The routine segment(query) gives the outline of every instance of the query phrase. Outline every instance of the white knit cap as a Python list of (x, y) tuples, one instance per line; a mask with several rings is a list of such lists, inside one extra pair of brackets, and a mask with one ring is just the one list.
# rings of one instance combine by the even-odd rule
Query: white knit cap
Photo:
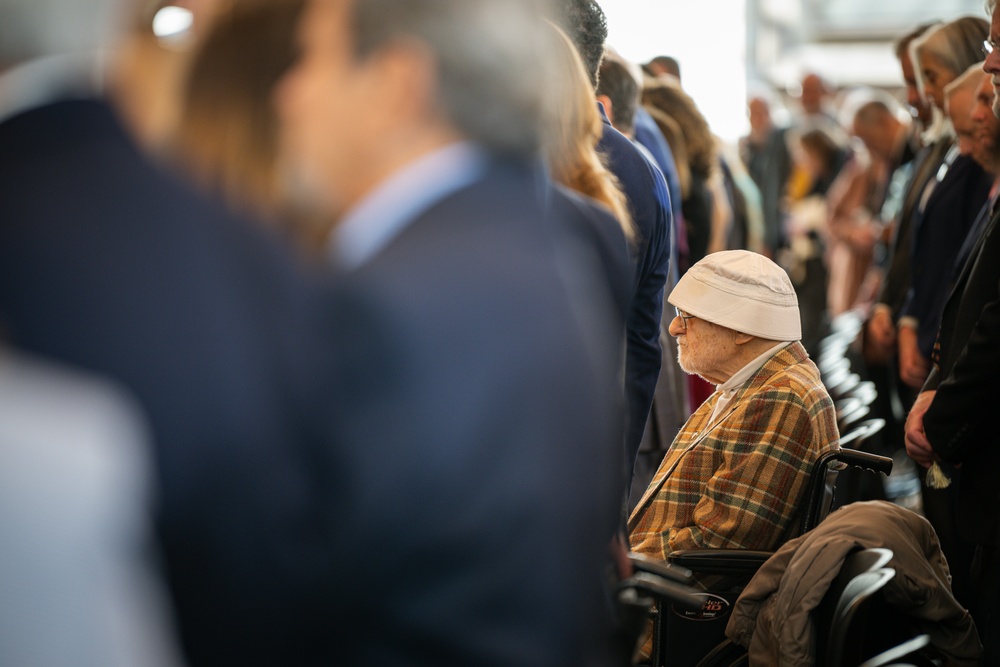
[(744, 250), (715, 252), (705, 257), (686, 272), (668, 297), (669, 303), (688, 314), (746, 334), (778, 341), (796, 341), (801, 339), (801, 324), (797, 298), (790, 280), (785, 271), (771, 260), (759, 254)]

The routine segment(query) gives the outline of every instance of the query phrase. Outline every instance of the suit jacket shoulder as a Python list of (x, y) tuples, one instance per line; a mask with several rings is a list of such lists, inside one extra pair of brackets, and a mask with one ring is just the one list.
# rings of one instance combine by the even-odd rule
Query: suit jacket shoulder
[(621, 321), (622, 330), (627, 319), (634, 290), (634, 270), (630, 260), (629, 244), (619, 223), (609, 211), (598, 203), (556, 184), (550, 200), (555, 224), (567, 221), (566, 238), (579, 241), (570, 246), (578, 261), (598, 268), (604, 280), (590, 288), (596, 297), (608, 289)]
[[(327, 506), (350, 541), (343, 545), (344, 561), (332, 561), (326, 572), (325, 638), (333, 627), (345, 662), (393, 664), (393, 656), (425, 654), (428, 664), (557, 664), (569, 653), (580, 659), (605, 635), (599, 576), (622, 496), (621, 397), (608, 342), (613, 307), (580, 294), (575, 259), (563, 254), (568, 224), (584, 224), (570, 206), (545, 207), (531, 173), (518, 166), (495, 164), (482, 180), (449, 196), (418, 217), (368, 263), (341, 279), (338, 289), (356, 296), (360, 307), (338, 323), (354, 343), (345, 387), (334, 393), (345, 397), (330, 408), (330, 427), (350, 483), (329, 485)], [(357, 600), (376, 600), (384, 623), (357, 612)], [(565, 220), (551, 219), (555, 207)]]

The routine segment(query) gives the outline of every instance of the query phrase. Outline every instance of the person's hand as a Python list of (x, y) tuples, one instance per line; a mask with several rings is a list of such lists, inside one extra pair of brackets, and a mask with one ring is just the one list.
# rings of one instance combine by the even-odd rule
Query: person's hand
[(898, 342), (900, 377), (905, 384), (915, 389), (920, 389), (926, 380), (930, 370), (930, 362), (920, 353), (917, 340), (917, 332), (914, 328), (903, 326), (898, 330)]
[(880, 227), (870, 220), (865, 223), (854, 227), (848, 232), (848, 242), (858, 253), (867, 253), (871, 251), (879, 237)]
[(925, 434), (923, 423), (923, 419), (937, 392), (932, 390), (920, 393), (909, 413), (905, 425), (905, 445), (907, 453), (913, 461), (928, 469), (936, 458), (931, 445)]
[(878, 365), (886, 364), (895, 348), (896, 342), (896, 329), (892, 320), (891, 311), (886, 308), (875, 308), (865, 324), (864, 341), (864, 352), (866, 360), (871, 364)]

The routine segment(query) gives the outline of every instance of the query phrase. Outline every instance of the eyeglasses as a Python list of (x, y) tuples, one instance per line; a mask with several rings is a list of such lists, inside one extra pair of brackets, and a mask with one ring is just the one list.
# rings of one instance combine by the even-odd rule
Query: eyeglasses
[(986, 56), (991, 55), (994, 51), (1000, 44), (995, 40), (991, 39), (983, 40), (982, 47), (982, 53)]
[(696, 318), (696, 316), (688, 315), (684, 313), (679, 308), (675, 307), (674, 309), (676, 314), (676, 317), (680, 319), (682, 323), (681, 326), (682, 330), (686, 331), (687, 327), (687, 320), (690, 319)]

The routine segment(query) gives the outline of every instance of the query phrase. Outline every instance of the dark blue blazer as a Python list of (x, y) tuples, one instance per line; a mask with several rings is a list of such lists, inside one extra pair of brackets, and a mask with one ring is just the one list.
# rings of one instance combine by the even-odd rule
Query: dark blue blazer
[(190, 665), (273, 664), (296, 662), (299, 627), (304, 617), (299, 564), (316, 540), (309, 523), (300, 456), (293, 445), (308, 430), (301, 412), (309, 403), (314, 366), (321, 363), (324, 344), (315, 339), (316, 296), (283, 252), (247, 224), (234, 220), (149, 164), (137, 151), (108, 107), (94, 100), (55, 102), (0, 122), (0, 336), (14, 346), (111, 377), (137, 397), (151, 422), (160, 482), (159, 525), (169, 582)]
[(629, 479), (649, 413), (661, 364), (660, 323), (664, 299), (664, 285), (668, 275), (672, 241), (672, 216), (669, 195), (662, 175), (625, 136), (613, 128), (605, 116), (603, 135), (598, 147), (609, 158), (609, 168), (621, 181), (638, 233), (638, 240), (634, 251), (635, 263), (635, 290), (627, 323), (626, 372), (626, 394), (628, 398), (628, 422), (625, 441)]
[(595, 298), (611, 298), (616, 316), (614, 324), (621, 333), (620, 343), (624, 341), (625, 323), (630, 311), (634, 287), (634, 270), (630, 247), (619, 222), (604, 206), (583, 195), (557, 184), (546, 199), (549, 222), (560, 225), (566, 230), (569, 251), (582, 255), (582, 259), (592, 265), (592, 260), (596, 258), (598, 271), (587, 278)]
[(681, 208), (682, 194), (675, 160), (669, 145), (650, 114), (643, 106), (639, 105), (636, 111), (635, 140), (647, 149), (654, 158), (666, 182), (671, 205), (675, 228), (681, 215)]
[(549, 189), (527, 165), (496, 161), (482, 180), (449, 196), (421, 214), (371, 260), (344, 276), (337, 290), (357, 307), (338, 318), (338, 341), (350, 341), (333, 394), (344, 397), (328, 407), (329, 441), (341, 444), (317, 453), (318, 488), (324, 495), (322, 522), (352, 541), (337, 544), (321, 589), (325, 607), (316, 630), (317, 640), (328, 643), (337, 664), (396, 665), (581, 665), (600, 655), (610, 629), (600, 576), (621, 505), (621, 388), (611, 351), (620, 339), (611, 299), (593, 288), (605, 281), (596, 250), (576, 231), (586, 225), (573, 204)]
[(989, 194), (993, 179), (970, 157), (960, 155), (953, 161), (944, 177), (932, 193), (922, 213), (915, 211), (912, 231), (910, 272), (911, 288), (900, 315), (916, 317), (918, 321), (918, 343), (921, 353), (929, 359), (933, 348), (945, 302), (950, 291), (956, 259), (965, 240)]

